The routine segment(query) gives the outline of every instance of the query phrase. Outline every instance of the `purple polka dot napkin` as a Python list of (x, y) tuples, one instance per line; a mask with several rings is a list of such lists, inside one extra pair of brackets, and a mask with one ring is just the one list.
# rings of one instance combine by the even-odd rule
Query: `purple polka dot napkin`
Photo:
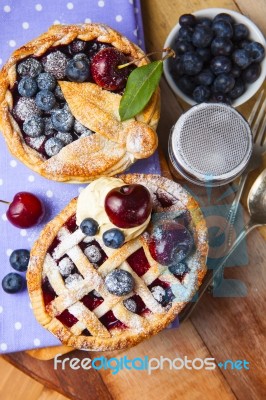
[[(58, 0), (54, 1), (36, 0), (2, 0), (0, 7), (1, 39), (0, 65), (4, 63), (15, 49), (44, 32), (53, 24), (62, 23), (102, 22), (121, 32), (134, 42), (144, 47), (140, 0)], [(27, 191), (37, 194), (43, 201), (46, 207), (46, 217), (42, 224), (34, 228), (26, 230), (13, 227), (6, 219), (6, 206), (0, 202), (0, 258), (1, 262), (0, 271), (0, 281), (8, 272), (14, 272), (9, 263), (9, 257), (12, 250), (22, 248), (31, 249), (32, 243), (36, 240), (43, 225), (57, 214), (71, 199), (79, 194), (84, 185), (72, 185), (53, 182), (39, 176), (9, 154), (2, 136), (0, 134), (0, 199), (12, 200), (16, 192)], [(37, 323), (32, 312), (27, 291), (13, 295), (5, 293), (0, 286), (0, 354), (34, 348), (58, 345), (59, 341)], [(161, 173), (157, 153), (146, 160), (141, 160), (131, 167), (130, 172)]]

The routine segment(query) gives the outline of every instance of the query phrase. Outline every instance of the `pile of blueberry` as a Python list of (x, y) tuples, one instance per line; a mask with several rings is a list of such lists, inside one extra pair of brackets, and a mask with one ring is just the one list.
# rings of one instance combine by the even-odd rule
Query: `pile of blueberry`
[(75, 40), (68, 45), (59, 46), (41, 57), (29, 57), (20, 62), (17, 66), (17, 72), (18, 80), (16, 86), (12, 89), (15, 106), (12, 114), (20, 126), (26, 143), (47, 158), (54, 156), (65, 146), (82, 137), (89, 136), (95, 133), (87, 128), (74, 118), (69, 108), (57, 80), (63, 80), (75, 82), (93, 82), (108, 90), (122, 90), (125, 86), (129, 71), (128, 67), (123, 69), (114, 76), (114, 65), (128, 62), (127, 58), (120, 52), (108, 44), (92, 41), (88, 42), (80, 40)]
[[(2, 287), (5, 292), (11, 294), (16, 293), (24, 289), (26, 286), (25, 278), (21, 275), (16, 272), (14, 274), (13, 272), (7, 274), (2, 281)], [(13, 251), (9, 258), (10, 264), (12, 268), (19, 272), (25, 272), (27, 269), (30, 257), (30, 252), (25, 249), (19, 249)]]
[(198, 103), (209, 101), (230, 103), (239, 97), (245, 92), (247, 84), (250, 84), (257, 80), (261, 72), (261, 62), (265, 55), (265, 49), (260, 43), (249, 40), (249, 30), (243, 23), (237, 23), (228, 13), (220, 13), (212, 20), (209, 18), (197, 18), (191, 14), (185, 14), (181, 16), (179, 20), (180, 28), (174, 43), (173, 47), (176, 53), (176, 58), (169, 60), (171, 73), (181, 91), (192, 98)]

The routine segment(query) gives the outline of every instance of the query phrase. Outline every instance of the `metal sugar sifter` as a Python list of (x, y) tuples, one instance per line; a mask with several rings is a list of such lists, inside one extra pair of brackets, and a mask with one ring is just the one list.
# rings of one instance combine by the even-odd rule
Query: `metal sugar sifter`
[(242, 115), (233, 108), (225, 104), (217, 103), (203, 103), (193, 107), (182, 115), (172, 129), (169, 141), (169, 154), (173, 169), (191, 182), (199, 185), (212, 186), (219, 186), (227, 183), (238, 177), (245, 168), (248, 162), (252, 152), (252, 133), (249, 125)]

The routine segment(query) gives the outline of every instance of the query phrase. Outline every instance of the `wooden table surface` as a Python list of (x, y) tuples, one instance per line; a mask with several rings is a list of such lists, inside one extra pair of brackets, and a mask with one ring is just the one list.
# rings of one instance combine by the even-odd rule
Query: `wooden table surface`
[[(177, 357), (189, 359), (211, 357), (218, 363), (227, 359), (249, 361), (250, 370), (226, 370), (218, 368), (212, 371), (204, 370), (156, 370), (150, 375), (141, 371), (121, 371), (115, 376), (108, 370), (73, 371), (67, 366), (65, 370), (54, 370), (52, 361), (40, 361), (23, 352), (6, 355), (5, 359), (35, 379), (74, 400), (97, 399), (133, 400), (141, 398), (152, 400), (175, 399), (192, 400), (197, 399), (214, 400), (247, 399), (261, 400), (266, 398), (265, 372), (266, 368), (264, 358), (266, 346), (265, 331), (266, 326), (265, 311), (265, 285), (266, 281), (265, 260), (266, 256), (265, 243), (266, 234), (265, 229), (252, 231), (247, 241), (249, 264), (242, 268), (236, 267), (226, 268), (226, 277), (241, 279), (248, 287), (248, 296), (244, 298), (219, 298), (206, 294), (191, 317), (179, 329), (165, 330), (156, 336), (127, 351), (95, 354), (77, 351), (71, 353), (66, 357), (93, 358), (102, 355), (108, 357), (121, 357), (125, 355), (129, 358), (148, 356), (157, 357), (163, 356), (173, 359)], [(142, 0), (142, 7), (147, 51), (154, 51), (162, 48), (167, 35), (181, 14), (195, 11), (202, 8), (213, 7), (221, 7), (240, 11), (252, 19), (266, 35), (265, 17), (266, 13), (266, 0), (249, 1), (245, 0), (203, 0)], [(161, 147), (166, 153), (169, 130), (182, 111), (188, 107), (173, 94), (163, 78), (161, 82), (162, 106), (162, 114), (158, 131)], [(254, 98), (238, 109), (247, 117), (255, 100)], [(257, 170), (252, 178), (259, 174)], [(199, 188), (193, 188), (196, 193)]]

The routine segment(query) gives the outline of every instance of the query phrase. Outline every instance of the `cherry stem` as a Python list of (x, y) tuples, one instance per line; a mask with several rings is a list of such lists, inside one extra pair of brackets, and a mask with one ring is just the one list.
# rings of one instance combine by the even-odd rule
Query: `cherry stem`
[(137, 61), (141, 61), (143, 59), (152, 55), (160, 53), (161, 54), (162, 52), (166, 52), (166, 56), (165, 54), (163, 58), (162, 57), (162, 61), (163, 61), (171, 57), (175, 57), (175, 51), (169, 47), (166, 48), (160, 51), (156, 51), (149, 53), (148, 54), (141, 57), (142, 58), (135, 59), (127, 63), (117, 66), (118, 69), (121, 69), (129, 66), (133, 64)]
[(0, 202), (8, 205), (12, 202), (10, 202), (2, 200), (0, 200)]

